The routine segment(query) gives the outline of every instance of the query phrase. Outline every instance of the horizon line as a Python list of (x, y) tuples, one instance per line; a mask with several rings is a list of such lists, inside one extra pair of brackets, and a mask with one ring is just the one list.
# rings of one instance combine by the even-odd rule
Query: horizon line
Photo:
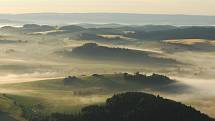
[(121, 12), (25, 12), (27, 13), (23, 12), (25, 13), (0, 13), (0, 15), (17, 15), (32, 14), (126, 14), (141, 15), (162, 15), (177, 16), (204, 16), (211, 17), (215, 17), (215, 15), (210, 15), (194, 14), (177, 14), (179, 13), (173, 14), (157, 13), (137, 13)]

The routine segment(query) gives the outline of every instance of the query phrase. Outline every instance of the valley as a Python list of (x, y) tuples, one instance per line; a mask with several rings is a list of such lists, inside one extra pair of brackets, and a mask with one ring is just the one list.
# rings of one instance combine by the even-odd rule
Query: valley
[[(37, 25), (32, 24), (21, 27), (4, 27), (0, 29), (0, 103), (0, 111), (13, 121), (13, 118), (19, 121), (25, 121), (27, 117), (35, 113), (39, 115), (50, 115), (53, 113), (78, 113), (83, 107), (95, 104), (104, 104), (106, 99), (117, 93), (130, 92), (146, 92), (151, 94), (158, 95), (190, 105), (200, 111), (212, 117), (215, 117), (215, 105), (213, 104), (215, 97), (214, 89), (215, 81), (214, 79), (215, 65), (214, 61), (215, 57), (214, 32), (210, 31), (209, 35), (205, 38), (205, 31), (214, 30), (214, 27), (203, 27), (198, 31), (193, 32), (199, 33), (203, 36), (191, 36), (193, 39), (183, 33), (174, 38), (168, 35), (156, 36), (157, 33), (166, 33), (171, 30), (176, 31), (177, 26), (126, 26), (122, 25), (114, 27), (105, 28), (101, 27), (95, 28), (86, 28), (75, 25), (59, 27), (48, 25)], [(185, 30), (190, 34), (194, 34), (190, 31), (194, 28), (179, 27), (179, 30)], [(155, 75), (156, 78), (161, 76), (161, 79), (157, 79), (156, 83), (152, 83)], [(30, 114), (26, 114), (23, 119), (24, 112), (33, 112)], [(140, 35), (146, 32), (147, 36)], [(107, 24), (102, 26), (108, 27)], [(0, 119), (2, 117), (0, 112)]]

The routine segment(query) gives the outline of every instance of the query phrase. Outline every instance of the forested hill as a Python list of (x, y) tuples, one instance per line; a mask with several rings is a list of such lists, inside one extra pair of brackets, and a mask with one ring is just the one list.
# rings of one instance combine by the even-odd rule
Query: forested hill
[(175, 29), (164, 30), (156, 31), (137, 31), (134, 33), (129, 33), (125, 35), (125, 36), (133, 38), (149, 40), (163, 40), (180, 39), (207, 39), (211, 40), (215, 39), (215, 28), (213, 27), (201, 27), (195, 26), (197, 27), (179, 27)]
[(163, 58), (154, 56), (151, 55), (155, 55), (158, 53), (153, 53), (151, 52), (138, 50), (122, 48), (118, 48), (103, 46), (98, 45), (95, 43), (88, 43), (81, 46), (77, 47), (72, 50), (73, 51), (67, 54), (75, 57), (89, 59), (107, 61), (113, 61), (124, 62), (135, 63), (133, 62), (142, 63), (151, 63), (156, 64), (156, 63), (164, 65), (169, 65), (178, 64), (175, 60), (167, 58)]
[[(34, 34), (38, 35), (40, 34), (45, 35), (43, 34), (54, 35), (63, 35), (67, 37), (72, 39), (83, 40), (93, 40), (110, 42), (119, 41), (124, 42), (129, 40), (127, 39), (142, 40), (162, 40), (183, 39), (203, 39), (214, 40), (215, 38), (215, 27), (213, 26), (182, 26), (160, 25), (148, 25), (140, 26), (142, 25), (137, 26), (131, 25), (120, 25), (117, 27), (111, 27), (113, 26), (108, 27), (107, 25), (102, 28), (96, 27), (100, 25), (94, 25), (95, 28), (85, 28), (84, 25), (80, 24), (76, 25), (56, 26), (44, 25), (30, 24), (26, 24), (22, 26), (24, 27), (3, 26), (5, 27), (0, 28), (0, 32), (7, 33), (11, 33)], [(101, 35), (118, 35), (118, 37), (108, 38)]]
[(105, 105), (94, 105), (83, 108), (80, 114), (76, 115), (60, 114), (54, 114), (49, 117), (47, 117), (44, 121), (48, 120), (53, 121), (215, 121), (215, 120), (189, 106), (187, 106), (178, 102), (162, 98), (162, 97), (139, 92), (129, 92), (127, 93), (114, 95), (112, 98), (108, 99), (107, 100)]

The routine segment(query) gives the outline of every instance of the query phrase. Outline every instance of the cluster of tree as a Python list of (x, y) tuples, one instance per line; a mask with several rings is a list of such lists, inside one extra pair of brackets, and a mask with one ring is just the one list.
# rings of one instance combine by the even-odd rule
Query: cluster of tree
[(138, 72), (134, 74), (134, 75), (126, 73), (123, 74), (124, 79), (129, 81), (133, 81), (142, 83), (147, 84), (159, 85), (166, 84), (174, 83), (176, 81), (174, 80), (173, 80), (166, 76), (157, 74), (153, 74), (149, 76), (145, 75), (146, 74), (141, 74)]
[(111, 99), (107, 99), (106, 104), (102, 105), (94, 105), (83, 108), (80, 113), (76, 114), (64, 114), (56, 113), (46, 117), (40, 120), (29, 120), (32, 121), (215, 121), (215, 120), (189, 106), (187, 106), (178, 102), (162, 98), (162, 97), (139, 92), (129, 92), (127, 93), (114, 95)]
[(72, 84), (81, 80), (82, 79), (80, 79), (75, 76), (69, 76), (65, 78), (64, 79), (63, 81), (65, 86), (66, 85)]

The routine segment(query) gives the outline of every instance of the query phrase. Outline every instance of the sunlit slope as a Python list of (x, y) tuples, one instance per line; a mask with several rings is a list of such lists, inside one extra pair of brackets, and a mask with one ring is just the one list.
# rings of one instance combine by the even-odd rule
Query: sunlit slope
[(90, 76), (85, 76), (85, 75), (77, 77), (73, 76), (69, 76), (68, 78), (63, 78), (47, 80), (30, 82), (21, 83), (13, 84), (5, 84), (0, 87), (6, 87), (9, 89), (20, 89), (28, 91), (31, 90), (49, 90), (70, 91), (77, 91), (77, 90), (89, 92), (98, 90), (97, 94), (98, 93), (102, 94), (107, 93), (118, 91), (140, 90), (144, 90), (145, 88), (153, 90), (172, 92), (164, 89), (171, 89), (171, 87), (177, 88), (181, 87), (186, 86), (181, 84), (175, 80), (173, 80), (165, 76), (157, 74), (149, 75), (149, 76), (141, 74), (138, 73), (133, 75), (125, 73), (119, 73), (117, 74), (105, 74), (101, 75), (97, 74), (94, 74)]
[(164, 40), (163, 43), (164, 41), (163, 49), (164, 51), (173, 53), (176, 52), (190, 51), (201, 52), (214, 52), (215, 50), (214, 40), (198, 39), (180, 39), (176, 40)]
[[(81, 106), (82, 107), (90, 104), (101, 103), (109, 96), (113, 94), (118, 92), (135, 91), (147, 91), (151, 92), (151, 91), (167, 93), (171, 94), (178, 93), (178, 90), (182, 89), (186, 89), (186, 86), (181, 84), (176, 81), (164, 76), (159, 75), (155, 75), (147, 76), (141, 74), (133, 75), (128, 74), (113, 74), (101, 75), (95, 74), (91, 76), (70, 77), (63, 79), (64, 78), (57, 79), (29, 82), (14, 84), (5, 84), (0, 86), (1, 92), (6, 94), (8, 98), (14, 101), (18, 104), (25, 107), (33, 107), (33, 109), (36, 109), (46, 113), (55, 112), (71, 112), (79, 110)], [(158, 81), (158, 78), (163, 79)]]

